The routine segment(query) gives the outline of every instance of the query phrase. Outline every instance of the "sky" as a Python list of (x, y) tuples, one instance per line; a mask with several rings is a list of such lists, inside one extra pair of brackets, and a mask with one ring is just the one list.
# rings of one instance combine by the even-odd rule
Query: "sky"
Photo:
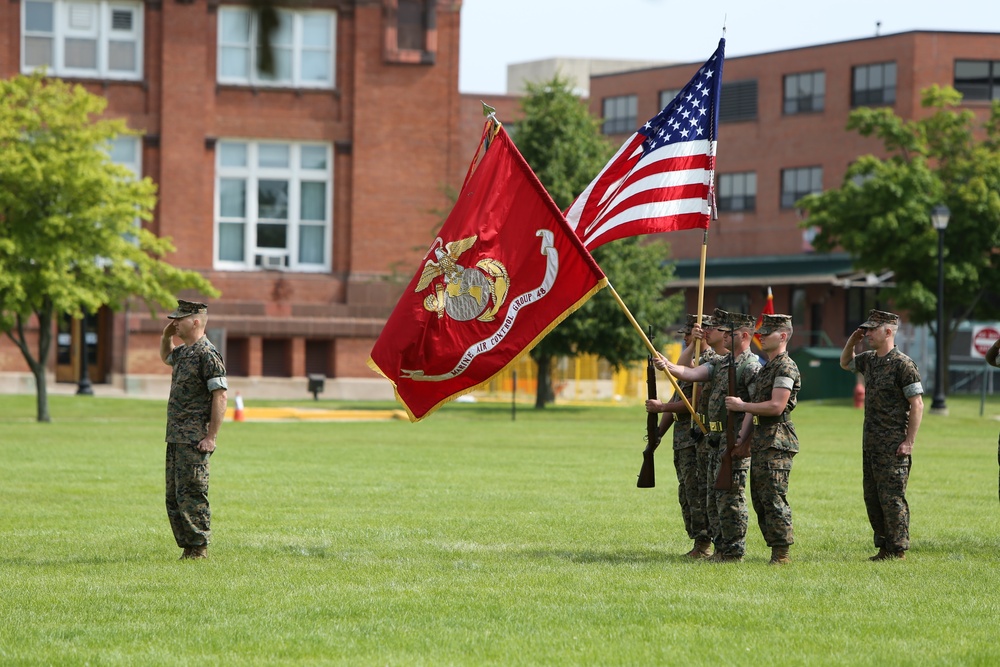
[(726, 27), (726, 57), (732, 57), (874, 36), (877, 30), (883, 35), (916, 30), (944, 30), (1000, 33), (1000, 0), (800, 0), (794, 1), (734, 0), (696, 1), (662, 0), (462, 0), (459, 88), (462, 93), (505, 93), (507, 64), (562, 57), (688, 62), (701, 64), (715, 49)]

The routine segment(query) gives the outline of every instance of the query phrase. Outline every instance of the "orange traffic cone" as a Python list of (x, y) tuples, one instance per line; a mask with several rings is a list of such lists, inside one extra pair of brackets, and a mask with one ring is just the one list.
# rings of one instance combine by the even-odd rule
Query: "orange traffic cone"
[(244, 406), (242, 397), (240, 393), (236, 392), (234, 401), (235, 405), (234, 414), (234, 421), (238, 422), (242, 422), (245, 420), (244, 411)]

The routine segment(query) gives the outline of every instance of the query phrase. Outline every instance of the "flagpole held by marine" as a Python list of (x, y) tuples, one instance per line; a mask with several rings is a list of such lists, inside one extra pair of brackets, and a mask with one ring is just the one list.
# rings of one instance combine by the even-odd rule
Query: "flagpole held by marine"
[[(654, 355), (659, 355), (658, 351), (649, 339), (628, 308), (609, 281), (606, 286), (632, 325), (642, 338), (648, 350)], [(675, 378), (668, 372), (664, 371), (668, 379), (679, 396), (680, 396), (695, 422), (704, 434), (708, 432), (699, 415), (694, 408), (691, 403), (681, 390)]]

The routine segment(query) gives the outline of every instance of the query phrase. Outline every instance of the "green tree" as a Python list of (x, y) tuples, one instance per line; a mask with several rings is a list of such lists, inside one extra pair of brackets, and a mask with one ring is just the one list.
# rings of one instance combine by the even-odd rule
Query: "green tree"
[(962, 96), (952, 88), (934, 86), (922, 92), (922, 106), (930, 112), (915, 120), (905, 120), (887, 108), (860, 108), (851, 113), (847, 127), (863, 135), (877, 137), (884, 145), (887, 157), (862, 156), (848, 168), (840, 188), (805, 197), (797, 204), (809, 214), (803, 225), (815, 227), (818, 232), (813, 244), (820, 252), (840, 247), (852, 254), (857, 268), (873, 272), (893, 270), (896, 285), (885, 294), (895, 307), (907, 311), (914, 324), (935, 324), (937, 304), (937, 233), (930, 223), (930, 211), (936, 204), (946, 204), (952, 213), (945, 235), (945, 340), (947, 346), (958, 323), (964, 319), (995, 317), (1000, 311), (1000, 252), (1000, 103), (994, 101), (988, 121), (980, 125), (972, 111), (955, 109)]
[[(45, 371), (50, 354), (54, 321), (63, 314), (82, 319), (85, 312), (95, 313), (102, 305), (117, 309), (136, 296), (153, 311), (154, 305), (169, 306), (179, 290), (194, 290), (213, 297), (219, 294), (202, 275), (172, 267), (160, 259), (175, 249), (168, 239), (160, 239), (137, 223), (137, 219), (150, 220), (156, 199), (155, 186), (148, 177), (137, 182), (127, 170), (109, 161), (110, 141), (121, 135), (133, 134), (122, 120), (101, 119), (107, 100), (38, 73), (0, 81), (0, 329), (17, 345), (36, 379), (38, 421), (50, 422)], [(38, 327), (37, 350), (32, 351), (26, 329), (33, 315)]]
[[(520, 151), (560, 208), (565, 210), (607, 162), (614, 149), (600, 132), (600, 124), (573, 93), (571, 82), (558, 76), (547, 82), (528, 85), (528, 93), (522, 102), (523, 116), (512, 136)], [(552, 362), (560, 356), (591, 353), (599, 355), (617, 368), (646, 357), (647, 351), (641, 337), (632, 327), (608, 289), (597, 294), (544, 338), (530, 353), (538, 365), (536, 407), (541, 408), (554, 399), (551, 383)], [(663, 292), (672, 275), (672, 267), (663, 265), (670, 253), (666, 243), (645, 243), (634, 237), (613, 242), (596, 249), (594, 257), (637, 321), (661, 328), (676, 318), (682, 307), (679, 296), (663, 299)]]

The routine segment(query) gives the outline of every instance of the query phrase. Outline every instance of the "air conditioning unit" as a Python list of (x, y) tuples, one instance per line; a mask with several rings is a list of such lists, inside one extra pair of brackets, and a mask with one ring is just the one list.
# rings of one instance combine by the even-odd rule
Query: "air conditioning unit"
[(269, 252), (268, 254), (256, 254), (256, 264), (266, 270), (276, 270), (280, 271), (286, 269), (288, 264), (288, 252)]

